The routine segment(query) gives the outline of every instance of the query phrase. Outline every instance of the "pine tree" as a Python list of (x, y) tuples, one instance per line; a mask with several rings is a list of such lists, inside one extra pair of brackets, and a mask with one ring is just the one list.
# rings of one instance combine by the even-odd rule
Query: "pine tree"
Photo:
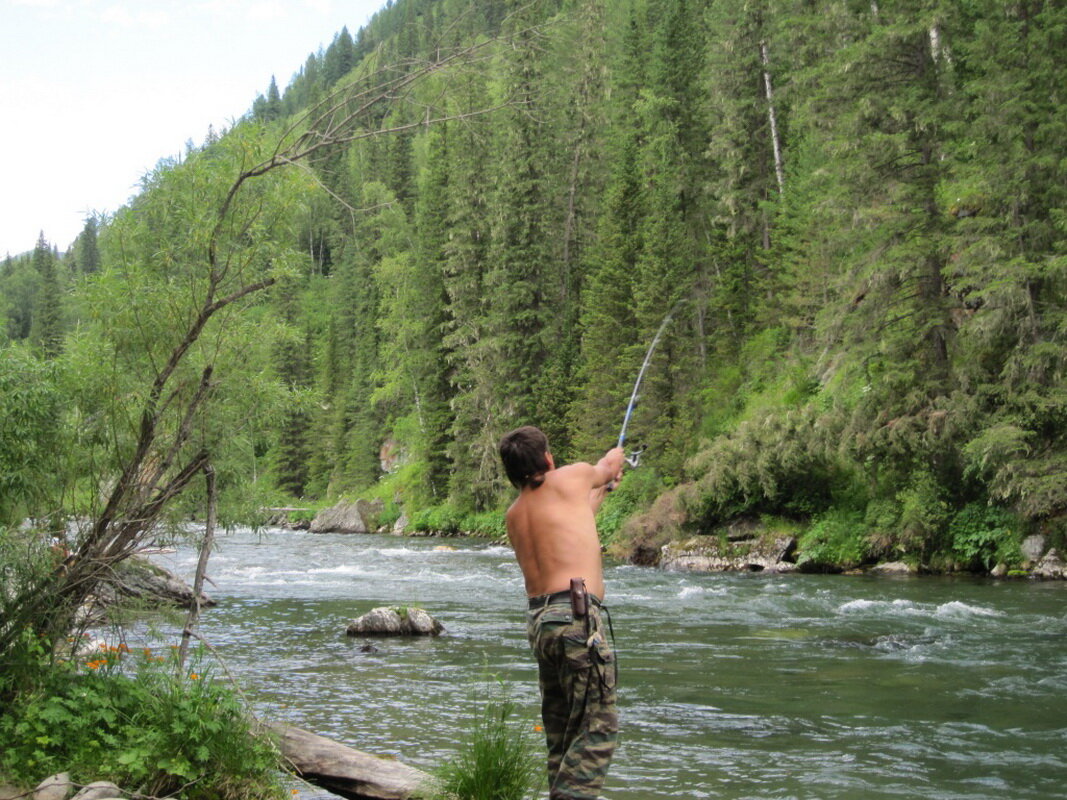
[(32, 265), (40, 280), (34, 304), (33, 319), (30, 337), (46, 358), (53, 358), (60, 352), (62, 345), (62, 292), (56, 267), (56, 258), (42, 231), (33, 252)]

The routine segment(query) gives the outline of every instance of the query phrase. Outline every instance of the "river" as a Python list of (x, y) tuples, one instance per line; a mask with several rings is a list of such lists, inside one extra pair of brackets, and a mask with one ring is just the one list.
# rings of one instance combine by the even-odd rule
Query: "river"
[[(1067, 584), (967, 579), (682, 574), (611, 563), (605, 573), (619, 654), (621, 741), (603, 794), (613, 800), (688, 798), (849, 800), (922, 797), (926, 800), (1067, 798)], [(489, 680), (500, 679), (534, 724), (537, 713), (536, 673), (525, 640), (522, 581), (508, 547), (482, 540), (323, 535), (270, 529), (221, 535), (209, 565), (209, 593), (220, 603), (203, 614), (201, 628), (262, 713), (427, 770), (453, 757)], [(447, 633), (436, 639), (357, 640), (344, 635), (347, 621), (379, 605), (421, 605), (444, 624)], [(154, 559), (190, 580), (197, 554), (189, 547)]]

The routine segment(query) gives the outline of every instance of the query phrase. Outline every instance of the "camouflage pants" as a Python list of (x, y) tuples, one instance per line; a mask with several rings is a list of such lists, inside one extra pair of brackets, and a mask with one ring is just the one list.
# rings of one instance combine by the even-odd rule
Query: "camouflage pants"
[(531, 609), (527, 620), (528, 636), (538, 664), (544, 729), (548, 748), (548, 777), (551, 800), (597, 800), (617, 741), (618, 719), (616, 708), (616, 668), (613, 648), (606, 638), (600, 610), (591, 602), (587, 621), (573, 617), (568, 601), (550, 603)]

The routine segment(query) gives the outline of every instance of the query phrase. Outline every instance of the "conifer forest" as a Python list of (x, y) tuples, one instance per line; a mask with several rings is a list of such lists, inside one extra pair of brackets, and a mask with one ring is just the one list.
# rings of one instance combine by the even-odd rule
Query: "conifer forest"
[(284, 86), (274, 79), (238, 123), (156, 166), (127, 207), (91, 217), (74, 243), (48, 241), (0, 263), (0, 524), (79, 518), (98, 556), (118, 553), (159, 520), (205, 514), (203, 471), (211, 469), (223, 521), (252, 521), (267, 507), (321, 508), (342, 498), (381, 498), (383, 525), (404, 515), (414, 528), (495, 532), (511, 494), (495, 449), (502, 434), (521, 423), (541, 426), (558, 461), (595, 460), (615, 444), (635, 379), (654, 335), (670, 312), (629, 423), (628, 442), (648, 449), (600, 514), (605, 543), (623, 557), (744, 518), (798, 526), (804, 558), (844, 566), (891, 558), (980, 571), (1014, 561), (1028, 532), (1067, 541), (1067, 6), (1048, 0), (394, 0), (354, 35), (343, 29)]

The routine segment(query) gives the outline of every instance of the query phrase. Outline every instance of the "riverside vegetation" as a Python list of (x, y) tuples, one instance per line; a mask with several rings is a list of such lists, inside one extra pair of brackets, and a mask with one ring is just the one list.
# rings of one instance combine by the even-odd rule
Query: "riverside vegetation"
[(26, 543), (12, 527), (29, 516), (67, 548), (27, 591), (5, 566), (0, 654), (7, 663), (39, 636), (56, 645), (96, 575), (156, 534), (164, 521), (204, 512), (203, 472), (215, 476), (220, 521), (253, 520), (261, 508), (326, 503), (341, 495), (375, 497), (424, 528), (496, 531), (507, 493), (494, 448), (501, 434), (520, 422), (543, 426), (559, 459), (594, 458), (612, 444), (641, 358), (667, 310), (682, 301), (657, 350), (629, 431), (648, 447), (643, 464), (604, 505), (601, 529), (619, 554), (759, 516), (801, 531), (799, 557), (834, 567), (899, 558), (944, 569), (981, 569), (1019, 562), (1021, 536), (1035, 531), (1062, 547), (1067, 493), (1064, 104), (1067, 10), (1052, 1), (766, 2), (667, 0), (506, 3), (499, 0), (397, 0), (353, 37), (344, 29), (281, 90), (275, 81), (232, 128), (157, 164), (129, 206), (92, 218), (65, 253), (42, 235), (33, 253), (6, 257), (0, 272), (0, 521), (13, 553)]

